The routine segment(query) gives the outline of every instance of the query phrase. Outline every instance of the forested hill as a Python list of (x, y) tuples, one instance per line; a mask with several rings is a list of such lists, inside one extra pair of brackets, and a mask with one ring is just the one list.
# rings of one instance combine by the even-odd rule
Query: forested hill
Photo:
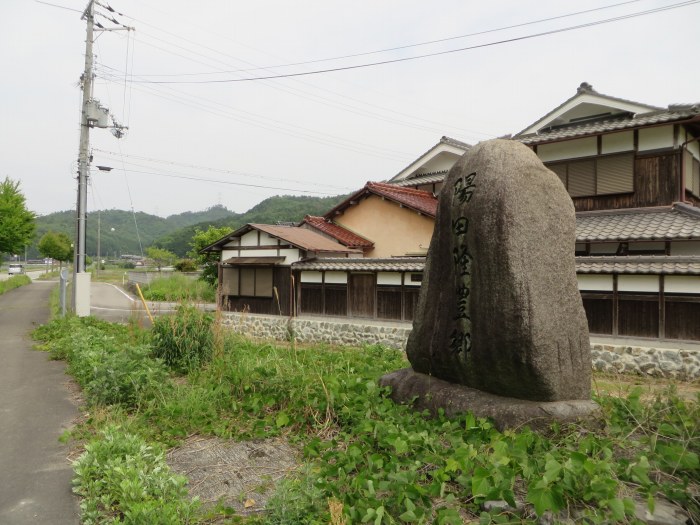
[[(95, 256), (97, 251), (97, 239), (98, 217), (101, 224), (100, 244), (103, 257), (110, 258), (124, 254), (141, 254), (139, 238), (144, 249), (152, 244), (154, 240), (186, 226), (197, 223), (218, 220), (224, 217), (231, 216), (233, 212), (222, 206), (217, 205), (203, 211), (181, 213), (164, 218), (140, 212), (134, 214), (130, 211), (120, 210), (111, 210), (89, 211), (88, 216), (86, 238), (88, 255)], [(63, 232), (73, 239), (75, 234), (75, 210), (69, 210), (38, 217), (36, 222), (37, 230), (33, 244), (28, 249), (28, 258), (36, 258), (40, 257), (37, 247), (38, 242), (47, 231)]]
[(276, 196), (264, 200), (254, 207), (243, 214), (232, 213), (227, 217), (212, 221), (208, 220), (187, 226), (155, 240), (154, 245), (171, 251), (183, 258), (190, 249), (190, 241), (196, 229), (207, 230), (209, 226), (226, 227), (234, 230), (248, 223), (274, 224), (278, 222), (300, 222), (305, 215), (323, 215), (346, 197), (346, 195), (330, 197), (285, 196)]
[[(87, 255), (96, 256), (98, 215), (101, 223), (100, 252), (104, 258), (112, 258), (124, 254), (139, 254), (148, 247), (154, 245), (168, 249), (182, 258), (186, 255), (192, 235), (196, 229), (206, 230), (211, 224), (220, 227), (225, 226), (234, 229), (251, 222), (264, 223), (274, 223), (280, 221), (300, 221), (306, 214), (322, 215), (342, 200), (344, 196), (330, 197), (276, 196), (264, 200), (243, 214), (235, 213), (220, 205), (214, 206), (203, 211), (181, 213), (164, 218), (141, 212), (134, 214), (130, 211), (114, 210), (91, 211), (88, 215), (87, 228)], [(29, 259), (41, 257), (36, 246), (46, 231), (64, 232), (73, 240), (75, 233), (75, 211), (71, 210), (46, 215), (37, 218), (37, 233), (33, 243), (28, 250)]]

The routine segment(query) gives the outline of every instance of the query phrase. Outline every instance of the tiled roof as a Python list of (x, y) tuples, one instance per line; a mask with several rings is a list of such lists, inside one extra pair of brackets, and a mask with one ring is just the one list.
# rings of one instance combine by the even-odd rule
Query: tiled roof
[(628, 241), (630, 240), (653, 241), (700, 239), (700, 209), (681, 203), (677, 203), (672, 206), (649, 208), (640, 208), (621, 210), (612, 210), (588, 212), (578, 212), (576, 218), (576, 242)]
[(576, 256), (576, 272), (582, 274), (658, 274), (695, 275), (700, 275), (700, 256), (610, 256), (602, 257)]
[(343, 245), (354, 248), (369, 248), (374, 246), (373, 242), (362, 237), (338, 225), (328, 221), (324, 217), (320, 217), (307, 215), (302, 222), (307, 224), (320, 231), (334, 238)]
[[(580, 274), (664, 274), (687, 275), (700, 275), (700, 256), (631, 256), (606, 256), (602, 257), (576, 256), (576, 272)], [(423, 272), (426, 258), (420, 257), (410, 257), (408, 258), (376, 259), (366, 258), (338, 258), (316, 259), (296, 262), (291, 265), (294, 270), (325, 271), (390, 271)]]
[(443, 170), (439, 171), (421, 174), (416, 174), (404, 179), (391, 184), (402, 187), (436, 183), (444, 181), (449, 170)]
[(472, 147), (470, 144), (466, 143), (450, 137), (442, 136), (439, 142), (453, 146), (461, 149), (466, 150)]
[(282, 226), (262, 224), (250, 224), (247, 226), (260, 230), (300, 248), (311, 251), (320, 252), (354, 252), (354, 250), (339, 243), (331, 240), (311, 230), (294, 226)]
[(403, 258), (378, 259), (366, 258), (334, 258), (316, 259), (296, 262), (292, 264), (292, 269), (297, 270), (330, 271), (391, 271), (422, 272), (425, 264), (425, 257), (405, 257)]
[(672, 105), (666, 110), (661, 110), (619, 118), (604, 119), (599, 121), (589, 122), (578, 125), (569, 125), (555, 128), (551, 130), (535, 134), (523, 135), (516, 135), (513, 139), (528, 145), (599, 134), (599, 133), (616, 131), (672, 122), (688, 120), (694, 118), (700, 120), (700, 104), (688, 105)]
[(374, 182), (368, 182), (363, 188), (352, 195), (325, 214), (324, 218), (331, 219), (338, 213), (350, 206), (357, 203), (360, 199), (368, 194), (374, 194), (392, 201), (400, 205), (434, 218), (437, 210), (437, 198), (430, 192), (399, 186), (395, 184)]
[(398, 187), (394, 184), (369, 182), (366, 187), (371, 192), (387, 198), (405, 206), (430, 216), (434, 218), (437, 210), (437, 198), (430, 192), (410, 188)]

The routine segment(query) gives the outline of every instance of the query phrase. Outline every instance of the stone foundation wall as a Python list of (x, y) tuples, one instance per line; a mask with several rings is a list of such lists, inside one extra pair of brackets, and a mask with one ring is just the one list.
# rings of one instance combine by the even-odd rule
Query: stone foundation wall
[[(363, 324), (341, 319), (325, 319), (289, 318), (274, 316), (226, 312), (222, 314), (223, 325), (238, 333), (258, 339), (267, 340), (289, 341), (293, 338), (300, 343), (322, 343), (334, 345), (358, 346), (378, 344), (393, 348), (405, 350), (407, 337), (411, 330), (410, 325), (395, 325)], [(604, 372), (626, 373), (689, 381), (700, 379), (700, 350), (637, 347), (620, 345), (592, 344), (591, 348), (593, 369)]]
[(592, 344), (591, 349), (593, 368), (598, 371), (618, 373), (618, 372), (645, 375), (655, 377), (691, 381), (700, 379), (700, 351), (687, 349), (676, 349), (600, 344)]

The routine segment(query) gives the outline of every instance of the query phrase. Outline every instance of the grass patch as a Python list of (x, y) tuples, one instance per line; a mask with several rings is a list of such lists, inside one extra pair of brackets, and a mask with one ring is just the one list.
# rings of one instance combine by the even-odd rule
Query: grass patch
[[(228, 523), (282, 524), (379, 523), (534, 523), (545, 513), (554, 513), (555, 519), (591, 523), (634, 523), (634, 501), (641, 501), (652, 510), (661, 497), (683, 507), (693, 521), (700, 521), (700, 459), (700, 396), (684, 400), (671, 388), (647, 398), (635, 387), (624, 397), (597, 395), (605, 417), (605, 428), (554, 424), (546, 433), (535, 433), (526, 428), (500, 432), (488, 421), (468, 414), (455, 418), (431, 418), (391, 402), (376, 381), (380, 375), (407, 365), (402, 353), (377, 346), (360, 349), (261, 344), (226, 334), (207, 365), (190, 369), (187, 378), (150, 377), (159, 387), (130, 390), (125, 398), (103, 399), (87, 390), (89, 401), (99, 407), (72, 435), (93, 444), (105, 440), (108, 432), (132, 452), (124, 453), (120, 447), (88, 448), (85, 453), (101, 456), (99, 467), (83, 469), (75, 481), (95, 524), (116, 517), (126, 522), (127, 508), (142, 508), (138, 523), (206, 523), (217, 510), (197, 514), (195, 506), (188, 507), (177, 477), (157, 465), (162, 445), (175, 445), (194, 433), (243, 440), (283, 436), (303, 450), (304, 468), (277, 486), (264, 515), (230, 517), (231, 509), (219, 508), (220, 518)], [(83, 386), (104, 378), (93, 370), (135, 367), (127, 376), (139, 378), (139, 370), (163, 365), (145, 353), (151, 335), (131, 327), (120, 327), (88, 319), (56, 320), (36, 333), (55, 357), (67, 358), (70, 370)], [(172, 521), (150, 516), (151, 487), (166, 483), (174, 487), (162, 497)], [(513, 508), (484, 511), (482, 505), (487, 500), (504, 500)], [(121, 474), (132, 463), (135, 469), (118, 483), (104, 480)], [(107, 364), (107, 357), (118, 355), (125, 360)], [(114, 386), (123, 384), (115, 371)], [(137, 456), (141, 449), (148, 458)]]
[(188, 301), (215, 302), (216, 293), (214, 287), (205, 282), (198, 279), (192, 279), (177, 273), (167, 277), (161, 277), (153, 280), (148, 286), (143, 289), (143, 295), (146, 300), (159, 301), (169, 301), (173, 302)]
[(31, 279), (26, 275), (16, 275), (6, 280), (0, 282), (0, 296), (8, 291), (31, 283)]

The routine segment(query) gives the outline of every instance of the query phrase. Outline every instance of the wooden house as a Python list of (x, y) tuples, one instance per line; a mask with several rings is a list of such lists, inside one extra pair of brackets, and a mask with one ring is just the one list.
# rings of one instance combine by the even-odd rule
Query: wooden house
[(201, 252), (221, 252), (218, 280), (218, 305), (225, 311), (247, 311), (254, 313), (289, 315), (293, 313), (295, 295), (291, 269), (292, 263), (304, 259), (328, 256), (335, 259), (362, 256), (361, 250), (350, 248), (308, 229), (298, 227), (260, 224), (247, 224), (204, 248)]
[[(700, 340), (700, 122), (700, 104), (677, 104), (662, 108), (597, 93), (588, 83), (582, 83), (575, 95), (511, 138), (531, 147), (543, 162), (558, 176), (569, 192), (577, 212), (577, 274), (591, 333), (618, 336)], [(406, 187), (418, 188), (425, 180), (419, 169), (402, 171), (388, 182)], [(431, 183), (438, 184), (449, 168), (445, 167), (440, 174), (430, 174)]]

